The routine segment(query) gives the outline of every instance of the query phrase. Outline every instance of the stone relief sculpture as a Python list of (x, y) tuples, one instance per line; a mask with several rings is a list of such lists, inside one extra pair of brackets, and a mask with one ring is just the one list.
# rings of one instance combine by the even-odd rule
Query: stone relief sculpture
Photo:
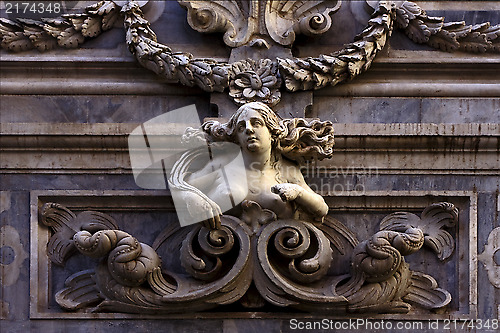
[[(202, 311), (237, 302), (248, 308), (258, 309), (267, 304), (313, 312), (344, 313), (348, 312), (403, 313), (410, 311), (412, 304), (429, 309), (439, 309), (451, 302), (451, 296), (429, 275), (411, 270), (403, 258), (427, 245), (443, 260), (452, 255), (454, 243), (453, 238), (444, 228), (452, 228), (458, 219), (457, 209), (450, 203), (433, 204), (424, 210), (420, 217), (414, 214), (401, 212), (390, 214), (380, 222), (380, 230), (368, 239), (359, 242), (353, 232), (340, 222), (328, 216), (328, 207), (322, 197), (310, 189), (299, 170), (300, 164), (307, 160), (332, 157), (334, 141), (332, 123), (315, 120), (310, 122), (303, 119), (280, 119), (265, 103), (254, 102), (243, 105), (225, 124), (215, 121), (204, 122), (199, 131), (187, 130), (185, 139), (189, 140), (203, 135), (214, 150), (222, 141), (239, 144), (245, 163), (246, 188), (231, 187), (233, 198), (243, 197), (241, 203), (223, 213), (214, 201), (214, 196), (227, 194), (218, 179), (202, 179), (222, 162), (216, 159), (198, 169), (192, 170), (198, 156), (195, 151), (186, 154), (175, 164), (170, 181), (171, 190), (185, 191), (187, 201), (191, 200), (190, 214), (199, 216), (198, 210), (212, 210), (203, 223), (184, 227), (169, 224), (158, 236), (152, 245), (140, 243), (131, 235), (118, 229), (117, 224), (112, 218), (102, 213), (86, 211), (76, 215), (66, 208), (54, 203), (45, 203), (40, 212), (40, 222), (55, 231), (48, 244), (48, 253), (53, 262), (62, 264), (75, 249), (85, 256), (103, 258), (95, 270), (84, 270), (69, 277), (65, 288), (57, 293), (55, 301), (67, 310), (81, 309), (138, 313), (169, 313)], [(197, 186), (216, 188), (211, 198), (201, 194)], [(343, 270), (344, 274), (332, 274), (331, 266)], [(180, 266), (175, 264), (175, 257), (180, 257)]]
[[(332, 24), (330, 15), (340, 9), (341, 1), (335, 0), (306, 1), (212, 1), (180, 0), (179, 4), (188, 10), (188, 22), (192, 28), (200, 32), (224, 32), (224, 42), (231, 47), (236, 47), (246, 45), (270, 48), (270, 40), (284, 46), (291, 46), (295, 39), (295, 34), (318, 35), (329, 30)], [(271, 40), (263, 37), (268, 36)]]
[[(420, 216), (405, 212), (390, 213), (379, 223), (379, 231), (359, 242), (354, 232), (328, 214), (328, 207), (322, 197), (309, 188), (299, 169), (305, 160), (330, 158), (333, 153), (333, 130), (331, 122), (300, 119), (281, 119), (269, 108), (280, 103), (281, 88), (289, 92), (316, 89), (345, 82), (368, 70), (397, 25), (414, 41), (447, 51), (499, 52), (500, 25), (490, 27), (489, 23), (469, 26), (462, 22), (447, 23), (441, 17), (429, 17), (417, 4), (407, 1), (379, 1), (366, 27), (353, 41), (334, 53), (301, 59), (292, 56), (291, 47), (297, 34), (316, 35), (328, 30), (342, 1), (200, 1), (178, 0), (186, 10), (190, 26), (200, 32), (224, 32), (224, 42), (232, 48), (245, 47), (263, 49), (280, 48), (282, 56), (233, 60), (201, 59), (159, 43), (138, 1), (101, 1), (87, 8), (84, 13), (64, 15), (60, 18), (37, 21), (0, 19), (1, 48), (16, 52), (37, 48), (41, 52), (57, 47), (74, 48), (112, 26), (119, 17), (123, 17), (128, 47), (141, 65), (170, 81), (212, 92), (229, 91), (229, 95), (240, 108), (226, 123), (208, 121), (198, 130), (186, 131), (186, 142), (203, 136), (214, 150), (224, 141), (239, 144), (245, 163), (246, 186), (229, 193), (214, 179), (206, 179), (211, 167), (223, 162), (214, 160), (203, 168), (193, 169), (199, 156), (195, 150), (189, 151), (175, 164), (170, 183), (171, 190), (182, 191), (190, 214), (198, 216), (207, 213), (203, 223), (185, 227), (169, 224), (150, 245), (139, 242), (134, 236), (122, 230), (112, 216), (87, 210), (78, 215), (56, 203), (47, 203), (38, 211), (41, 225), (51, 228), (52, 234), (47, 245), (47, 255), (53, 263), (62, 265), (75, 253), (102, 259), (96, 268), (86, 267), (67, 278), (66, 287), (55, 294), (56, 302), (64, 309), (74, 311), (145, 313), (172, 313), (205, 311), (222, 305), (238, 303), (250, 309), (259, 309), (268, 304), (317, 313), (408, 313), (413, 305), (431, 310), (443, 308), (452, 301), (450, 293), (440, 288), (432, 276), (410, 269), (404, 258), (426, 246), (436, 253), (439, 260), (445, 260), (454, 252), (454, 239), (446, 229), (455, 227), (459, 213), (452, 204), (444, 202), (429, 205)], [(243, 199), (225, 212), (201, 188), (213, 189), (213, 195), (226, 195)]]
[(201, 32), (223, 31), (226, 45), (237, 48), (243, 46), (262, 49), (272, 48), (285, 50), (284, 57), (276, 57), (255, 62), (255, 59), (244, 59), (232, 62), (221, 62), (215, 59), (196, 59), (192, 54), (172, 51), (168, 46), (159, 43), (140, 7), (148, 1), (102, 1), (90, 6), (81, 14), (67, 14), (58, 19), (28, 20), (20, 18), (15, 21), (0, 17), (1, 48), (16, 52), (37, 48), (41, 52), (58, 46), (68, 48), (79, 47), (87, 38), (94, 37), (111, 28), (119, 16), (123, 16), (129, 48), (142, 66), (171, 81), (190, 86), (197, 86), (208, 92), (221, 92), (229, 87), (229, 94), (238, 105), (253, 101), (260, 101), (272, 106), (280, 101), (279, 90), (283, 82), (285, 91), (312, 90), (345, 82), (368, 70), (375, 58), (384, 47), (395, 26), (404, 31), (412, 41), (450, 52), (458, 50), (469, 52), (499, 52), (500, 25), (491, 26), (489, 22), (471, 26), (461, 22), (445, 22), (444, 17), (431, 17), (415, 3), (408, 1), (389, 1), (367, 2), (375, 9), (365, 29), (341, 50), (331, 54), (301, 59), (292, 56), (290, 48), (297, 34), (315, 35), (325, 33), (331, 26), (332, 16), (341, 6), (341, 0), (301, 1), (285, 1), (255, 0), (243, 2), (230, 0), (222, 1), (202, 1), (178, 0), (179, 4), (188, 10), (187, 20), (192, 27)]

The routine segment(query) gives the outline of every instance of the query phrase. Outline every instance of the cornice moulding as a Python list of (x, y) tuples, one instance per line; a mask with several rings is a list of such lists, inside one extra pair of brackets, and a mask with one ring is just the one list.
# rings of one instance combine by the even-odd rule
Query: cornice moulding
[[(333, 125), (335, 130), (335, 153), (333, 159), (317, 163), (323, 168), (349, 168), (348, 172), (356, 172), (352, 166), (357, 164), (357, 169), (374, 168), (380, 173), (395, 174), (445, 173), (495, 175), (500, 171), (500, 124), (337, 124)], [(96, 173), (127, 174), (131, 173), (127, 142), (128, 135), (138, 124), (49, 124), (3, 123), (1, 130), (2, 173)], [(185, 126), (179, 126), (166, 132), (172, 134), (180, 133)]]
[[(105, 95), (109, 94), (124, 95), (130, 94), (139, 95), (199, 95), (207, 93), (199, 89), (179, 86), (142, 69), (136, 63), (122, 62), (58, 62), (36, 61), (16, 62), (2, 61), (0, 78), (2, 95)], [(496, 62), (482, 63), (453, 62), (438, 64), (428, 63), (424, 61), (409, 63), (378, 62), (373, 65), (370, 71), (350, 82), (342, 85), (326, 87), (314, 92), (315, 96), (348, 96), (445, 97), (500, 97), (500, 80), (497, 74), (500, 70), (500, 58)]]

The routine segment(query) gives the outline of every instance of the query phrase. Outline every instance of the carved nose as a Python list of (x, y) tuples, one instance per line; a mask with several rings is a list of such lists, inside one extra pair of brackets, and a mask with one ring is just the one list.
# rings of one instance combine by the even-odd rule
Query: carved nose
[(247, 134), (254, 133), (253, 126), (249, 123), (246, 124), (246, 129), (245, 131)]

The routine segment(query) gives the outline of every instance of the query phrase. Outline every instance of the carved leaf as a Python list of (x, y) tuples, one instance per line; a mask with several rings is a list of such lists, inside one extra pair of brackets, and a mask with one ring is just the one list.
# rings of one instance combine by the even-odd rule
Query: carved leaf
[(78, 31), (69, 23), (63, 20), (57, 19), (42, 19), (42, 21), (46, 23), (43, 27), (45, 31), (53, 37), (57, 39), (58, 45), (63, 47), (70, 48), (75, 48), (84, 42), (85, 38), (82, 34)]
[(399, 212), (390, 214), (381, 221), (380, 226), (381, 230), (392, 230), (400, 232), (410, 227), (420, 229), (424, 234), (424, 244), (430, 247), (438, 256), (439, 260), (445, 260), (450, 257), (454, 250), (454, 238), (442, 228), (446, 227), (450, 228), (455, 226), (458, 220), (458, 210), (452, 203), (443, 202), (430, 205), (422, 213), (421, 219), (413, 213)]
[(437, 48), (447, 52), (452, 52), (456, 50), (460, 47), (460, 43), (458, 42), (454, 33), (446, 31), (447, 30), (443, 30), (434, 35), (429, 38), (429, 45), (435, 48)]
[(95, 272), (92, 270), (85, 270), (74, 274), (67, 278), (65, 282), (66, 288), (56, 293), (55, 298), (56, 302), (64, 309), (73, 311), (87, 307), (97, 303), (103, 300), (100, 294), (93, 277)]
[(324, 221), (318, 228), (323, 231), (331, 243), (342, 255), (346, 254), (346, 249), (343, 243), (347, 242), (350, 246), (354, 247), (358, 244), (358, 240), (351, 230), (350, 230), (343, 224), (337, 220), (327, 216)]
[(483, 32), (491, 26), (487, 21), (487, 23), (476, 25), (471, 28), (471, 33), (464, 37), (459, 40), (460, 48), (466, 51), (479, 53), (483, 53), (489, 50), (492, 46), (488, 40), (487, 35)]
[(500, 36), (500, 24), (499, 24), (492, 26), (482, 32), (486, 35), (486, 39), (491, 42), (498, 41)]
[(450, 228), (454, 227), (458, 221), (458, 209), (451, 203), (442, 202), (431, 205), (424, 210), (422, 214), (422, 224), (419, 226), (424, 233), (425, 237), (425, 245), (429, 246), (438, 256), (439, 260), (445, 260), (450, 257), (453, 252), (454, 252), (455, 244), (453, 237), (446, 231), (442, 228), (446, 227)]
[(414, 3), (409, 1), (405, 1), (396, 11), (397, 15), (396, 20), (397, 23), (399, 28), (406, 28), (411, 20), (413, 20), (422, 13), (422, 9)]
[(85, 20), (82, 26), (82, 35), (85, 37), (95, 37), (101, 33), (102, 32), (101, 27), (101, 18), (99, 17), (90, 16), (85, 19)]
[(100, 230), (105, 230), (110, 229), (108, 230), (118, 229), (118, 226), (115, 220), (110, 216), (106, 214), (100, 212), (92, 211), (84, 211), (79, 214), (76, 218), (74, 224), (80, 227), (81, 230), (85, 230), (93, 233)]
[(4, 18), (0, 18), (0, 31), (1, 43), (2, 47), (15, 52), (19, 52), (31, 49), (32, 47), (29, 38), (24, 35), (22, 28), (19, 24), (10, 20)]
[(82, 27), (85, 21), (88, 17), (86, 14), (66, 14), (61, 16), (66, 19), (71, 23), (75, 30), (80, 31), (82, 30)]
[(74, 246), (72, 238), (77, 231), (73, 223), (75, 218), (75, 214), (63, 206), (55, 203), (45, 203), (40, 212), (40, 223), (41, 223), (52, 228), (54, 232), (47, 245), (47, 254), (51, 261), (59, 265), (63, 265), (65, 261), (76, 249)]
[(167, 295), (171, 294), (175, 292), (177, 288), (176, 284), (173, 283), (167, 280), (163, 275), (160, 267), (153, 269), (148, 275), (147, 280), (148, 278), (148, 283), (154, 292), (160, 295)]
[(431, 34), (430, 30), (427, 27), (422, 20), (416, 19), (411, 21), (410, 21), (405, 31), (409, 38), (413, 41), (417, 43), (424, 43), (428, 41)]
[(120, 18), (120, 12), (117, 10), (113, 10), (103, 16), (102, 17), (102, 29), (105, 31), (111, 29), (114, 25), (116, 21)]
[(412, 272), (411, 281), (411, 286), (407, 289), (408, 294), (404, 295), (403, 299), (409, 302), (416, 303), (427, 309), (438, 309), (445, 306), (451, 302), (451, 296), (449, 292), (438, 287), (436, 280), (431, 276), (418, 272)]
[(116, 11), (117, 7), (115, 3), (112, 1), (100, 1), (100, 2), (93, 4), (86, 8), (86, 11), (90, 14), (102, 16), (111, 13), (112, 11)]
[(77, 216), (64, 206), (54, 203), (45, 203), (42, 207), (39, 213), (39, 222), (50, 227), (54, 232), (47, 245), (47, 254), (51, 261), (62, 266), (69, 256), (74, 253), (76, 249), (73, 241), (73, 237), (79, 230), (86, 230), (94, 232), (98, 230), (109, 229), (118, 229), (115, 221), (107, 215), (99, 212), (87, 211), (81, 213)]
[(25, 36), (29, 37), (30, 40), (33, 46), (42, 52), (48, 50), (55, 48), (57, 45), (57, 40), (51, 36), (47, 34), (43, 28), (43, 24), (37, 21), (31, 20), (17, 19), (24, 24), (24, 32)]
[[(407, 265), (404, 261), (396, 272), (390, 277), (384, 281), (360, 284), (356, 283), (352, 284), (350, 290), (343, 287), (338, 290), (347, 290), (347, 294), (342, 293), (349, 301), (348, 312), (363, 313), (408, 313), (412, 307), (407, 303), (400, 301), (400, 297), (406, 293), (411, 282), (411, 273)], [(350, 281), (346, 284), (350, 285)]]

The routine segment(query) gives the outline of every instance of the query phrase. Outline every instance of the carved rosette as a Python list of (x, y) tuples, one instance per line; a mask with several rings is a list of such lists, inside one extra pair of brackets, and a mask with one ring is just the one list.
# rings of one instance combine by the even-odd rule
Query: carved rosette
[(229, 88), (229, 94), (233, 99), (236, 104), (241, 105), (254, 101), (262, 102), (268, 105), (273, 106), (279, 102), (281, 97), (281, 93), (279, 89), (281, 85), (281, 80), (278, 75), (278, 69), (277, 64), (268, 59), (262, 59), (258, 61), (249, 59), (232, 64), (231, 78)]
[[(259, 223), (248, 223), (232, 216), (221, 215), (221, 228), (211, 230), (196, 224), (188, 227), (168, 226), (157, 238), (152, 246), (138, 242), (134, 237), (120, 230), (105, 229), (104, 224), (94, 225), (96, 212), (82, 212), (77, 216), (63, 206), (49, 203), (42, 209), (40, 222), (46, 225), (74, 225), (87, 226), (72, 235), (74, 246), (84, 255), (103, 259), (95, 269), (77, 272), (67, 279), (65, 288), (56, 294), (55, 299), (64, 309), (75, 310), (96, 306), (92, 311), (108, 311), (138, 313), (170, 313), (203, 311), (225, 304), (240, 302), (244, 305), (258, 308), (267, 302), (276, 306), (293, 308), (320, 313), (342, 312), (409, 313), (412, 303), (427, 309), (440, 309), (451, 301), (450, 293), (438, 287), (436, 280), (427, 274), (412, 271), (403, 257), (419, 250), (426, 244), (439, 254), (453, 252), (451, 244), (442, 243), (442, 251), (436, 251), (437, 234), (455, 225), (457, 218), (456, 208), (450, 203), (433, 204), (424, 210), (421, 217), (410, 213), (393, 213), (382, 220), (380, 230), (368, 239), (359, 243), (353, 233), (340, 222), (327, 217), (322, 225), (296, 220), (282, 220), (266, 219)], [(336, 275), (330, 272), (331, 266), (350, 263), (350, 274)], [(179, 255), (181, 267), (172, 267), (171, 263), (160, 261), (161, 252), (168, 258)], [(110, 217), (100, 213), (100, 220), (111, 221)], [(57, 230), (51, 239), (61, 237)], [(257, 297), (262, 301), (248, 302)], [(251, 289), (252, 281), (256, 288)]]
[[(410, 1), (379, 1), (366, 27), (354, 40), (335, 53), (306, 58), (280, 58), (264, 60), (249, 60), (229, 64), (213, 59), (198, 59), (186, 52), (174, 52), (167, 46), (158, 42), (156, 36), (143, 14), (137, 1), (102, 1), (88, 7), (83, 14), (64, 15), (60, 18), (38, 21), (19, 19), (15, 21), (0, 18), (0, 36), (2, 48), (16, 52), (29, 50), (34, 47), (43, 52), (58, 46), (69, 48), (79, 47), (87, 38), (93, 37), (110, 28), (119, 16), (119, 8), (124, 15), (124, 22), (128, 47), (142, 66), (169, 80), (188, 86), (196, 86), (208, 92), (223, 92), (227, 87), (236, 104), (258, 100), (272, 106), (279, 102), (281, 81), (287, 91), (312, 90), (346, 82), (369, 69), (374, 59), (385, 46), (395, 26), (403, 30), (413, 41), (446, 51), (462, 50), (468, 52), (500, 52), (500, 25), (491, 26), (489, 22), (471, 26), (461, 22), (445, 22), (443, 17), (429, 17), (422, 8)], [(199, 32), (224, 32), (224, 42), (231, 47), (248, 46), (270, 48), (272, 43), (289, 48), (293, 44), (296, 34), (319, 35), (331, 28), (331, 15), (339, 9), (341, 1), (333, 0), (307, 1), (272, 1), (268, 0), (236, 1), (205, 1), (179, 0), (180, 4), (188, 10), (188, 23)], [(271, 69), (262, 67), (262, 61), (272, 63)]]
[[(168, 46), (159, 43), (143, 14), (137, 1), (102, 1), (88, 7), (83, 14), (64, 15), (60, 18), (37, 21), (23, 19), (11, 20), (0, 18), (0, 36), (2, 48), (15, 52), (24, 51), (35, 48), (42, 52), (58, 46), (69, 48), (79, 47), (87, 38), (95, 37), (112, 26), (119, 16), (119, 8), (124, 15), (124, 22), (128, 47), (142, 66), (169, 80), (189, 86), (197, 86), (208, 92), (221, 92), (228, 88), (231, 97), (239, 104), (253, 100), (259, 100), (271, 106), (279, 102), (280, 77), (287, 91), (311, 90), (346, 82), (369, 69), (374, 59), (384, 47), (395, 26), (401, 29), (416, 43), (422, 43), (449, 52), (460, 50), (467, 52), (500, 52), (500, 24), (493, 26), (488, 22), (475, 25), (467, 25), (463, 22), (445, 22), (443, 17), (431, 17), (415, 3), (408, 1), (379, 1), (365, 29), (340, 51), (308, 58), (279, 58), (267, 60), (272, 62), (271, 75), (259, 64), (257, 69), (248, 71), (239, 67), (253, 66), (252, 60), (230, 64), (213, 59), (196, 59), (192, 54), (172, 51)], [(199, 32), (224, 32), (224, 42), (231, 47), (250, 46), (270, 48), (270, 42), (289, 47), (293, 44), (296, 34), (317, 35), (326, 32), (331, 26), (331, 15), (339, 9), (341, 1), (333, 0), (307, 1), (276, 1), (266, 0), (238, 1), (234, 0), (212, 1), (179, 0), (180, 4), (188, 10), (188, 23)], [(281, 75), (276, 75), (276, 65)]]

